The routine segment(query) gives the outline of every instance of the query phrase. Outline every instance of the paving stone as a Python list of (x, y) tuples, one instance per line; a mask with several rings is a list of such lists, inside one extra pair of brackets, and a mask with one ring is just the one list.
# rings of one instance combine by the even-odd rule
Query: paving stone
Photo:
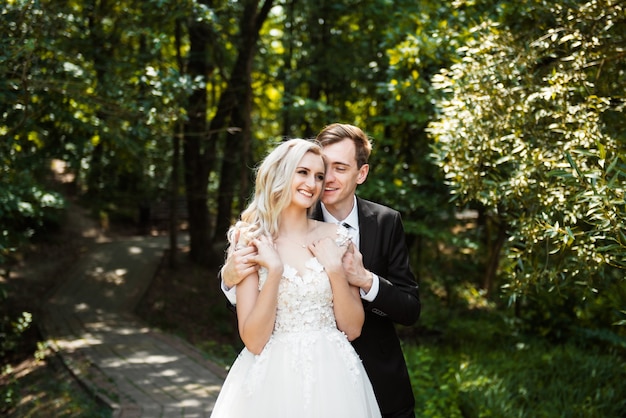
[(132, 313), (143, 294), (148, 288), (168, 243), (164, 237), (146, 237), (95, 244), (84, 254), (76, 265), (67, 272), (67, 278), (53, 293), (45, 305), (42, 331), (50, 344), (59, 354), (70, 371), (97, 397), (111, 407), (115, 418), (169, 417), (209, 417), (226, 374), (222, 368), (207, 360), (193, 347), (181, 339), (151, 329)]

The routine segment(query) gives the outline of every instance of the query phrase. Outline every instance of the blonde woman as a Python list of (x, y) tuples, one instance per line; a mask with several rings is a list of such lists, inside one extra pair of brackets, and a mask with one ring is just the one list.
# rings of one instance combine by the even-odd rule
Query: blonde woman
[(258, 168), (254, 199), (242, 214), (241, 219), (229, 232), (230, 247), (250, 245), (257, 249), (250, 262), (261, 266), (237, 285), (236, 305), (240, 336), (245, 346), (233, 365), (221, 391), (211, 416), (215, 418), (258, 417), (320, 417), (363, 418), (380, 416), (375, 396), (360, 359), (349, 342), (360, 335), (364, 319), (364, 312), (358, 288), (349, 284), (341, 261), (346, 251), (353, 251), (348, 232), (344, 227), (309, 219), (308, 214), (318, 201), (323, 190), (326, 167), (320, 146), (314, 142), (301, 139), (292, 139), (281, 144), (270, 153)]

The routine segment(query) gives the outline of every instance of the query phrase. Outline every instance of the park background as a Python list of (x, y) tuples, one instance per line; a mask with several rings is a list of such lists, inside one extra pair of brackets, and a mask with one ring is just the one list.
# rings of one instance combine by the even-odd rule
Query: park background
[[(81, 1), (9, 0), (0, 7), (0, 251), (2, 312), (0, 350), (4, 377), (17, 353), (40, 356), (45, 346), (27, 353), (19, 341), (37, 319), (37, 300), (14, 302), (10, 272), (24, 262), (25, 254), (68, 220), (67, 211), (74, 202), (87, 209), (103, 230), (122, 228), (139, 233), (170, 233), (171, 248), (180, 247), (178, 231), (184, 228), (190, 239), (185, 250), (167, 252), (165, 280), (214, 280), (209, 275), (223, 260), (225, 232), (251, 196), (254, 166), (280, 139), (312, 136), (333, 121), (356, 124), (372, 137), (374, 145), (369, 180), (357, 190), (360, 196), (395, 208), (402, 212), (413, 269), (420, 284), (424, 312), (415, 327), (399, 328), (421, 417), (617, 417), (626, 416), (626, 250), (624, 189), (626, 181), (626, 2), (613, 0), (527, 1), (459, 0), (446, 2), (406, 0)], [(167, 315), (168, 309), (181, 309), (166, 292), (146, 317), (155, 325), (186, 337), (213, 359), (228, 366), (240, 347), (220, 299), (204, 306), (204, 317)], [(2, 378), (0, 410), (10, 411), (19, 400), (19, 379)], [(62, 190), (50, 180), (51, 163), (62, 161), (69, 181)], [(184, 295), (203, 304), (203, 293), (196, 290)]]

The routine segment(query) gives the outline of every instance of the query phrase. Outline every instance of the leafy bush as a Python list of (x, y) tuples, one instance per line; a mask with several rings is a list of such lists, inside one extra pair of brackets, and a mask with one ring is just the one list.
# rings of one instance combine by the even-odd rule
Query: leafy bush
[[(10, 357), (9, 355), (18, 349), (21, 336), (30, 326), (32, 322), (32, 316), (29, 312), (24, 312), (15, 319), (3, 308), (0, 312), (0, 374), (3, 378), (11, 372), (11, 367), (9, 363), (6, 363)], [(14, 380), (9, 378), (7, 383), (0, 386), (0, 412), (7, 410), (17, 402), (16, 393), (18, 386)], [(0, 286), (0, 298), (3, 302), (3, 307), (8, 306), (5, 302), (6, 298), (2, 288)]]
[[(623, 4), (607, 0), (573, 1), (520, 3), (524, 17), (533, 16), (536, 23), (526, 28), (489, 21), (475, 28), (480, 37), (461, 48), (462, 59), (433, 78), (433, 87), (443, 94), (437, 104), (439, 116), (428, 128), (434, 141), (434, 157), (461, 208), (469, 204), (477, 206), (498, 230), (500, 239), (486, 252), (495, 254), (501, 287), (517, 306), (531, 311), (521, 312), (546, 334), (558, 332), (564, 314), (569, 321), (583, 317), (589, 322), (612, 321), (598, 309), (587, 309), (598, 294), (605, 301), (604, 310), (610, 312), (624, 306), (626, 298), (607, 296), (620, 280), (623, 288), (626, 250), (624, 191), (626, 164), (624, 157), (624, 112), (623, 83), (618, 75), (624, 71), (622, 46), (625, 32), (621, 29), (626, 23)], [(486, 241), (489, 236), (486, 231), (479, 239)]]
[(42, 229), (47, 225), (58, 223), (58, 217), (65, 205), (65, 201), (62, 196), (55, 192), (47, 190), (38, 183), (30, 172), (16, 169), (0, 170), (5, 182), (0, 190), (0, 221), (3, 226), (0, 232), (0, 266), (5, 267), (6, 276), (13, 261), (12, 257), (22, 245), (28, 242), (38, 229)]

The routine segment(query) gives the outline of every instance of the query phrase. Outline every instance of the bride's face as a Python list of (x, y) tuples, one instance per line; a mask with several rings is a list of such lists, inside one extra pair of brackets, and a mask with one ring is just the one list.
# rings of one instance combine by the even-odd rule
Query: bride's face
[(320, 195), (324, 183), (325, 169), (322, 157), (308, 151), (302, 158), (296, 168), (296, 171), (292, 183), (292, 203), (302, 207), (309, 208), (316, 202)]

